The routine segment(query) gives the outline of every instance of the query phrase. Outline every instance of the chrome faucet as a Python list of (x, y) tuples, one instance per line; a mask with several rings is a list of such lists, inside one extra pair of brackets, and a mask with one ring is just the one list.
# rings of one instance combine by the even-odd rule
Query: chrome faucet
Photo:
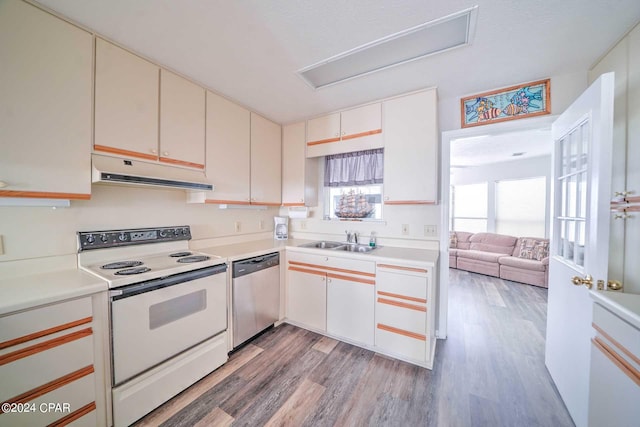
[(358, 243), (359, 235), (359, 233), (354, 231), (346, 230), (345, 231), (348, 243)]

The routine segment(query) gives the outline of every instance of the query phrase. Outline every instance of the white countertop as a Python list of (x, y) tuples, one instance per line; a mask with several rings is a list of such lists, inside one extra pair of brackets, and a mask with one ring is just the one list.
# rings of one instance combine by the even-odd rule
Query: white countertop
[(7, 314), (48, 304), (93, 294), (107, 290), (108, 286), (106, 282), (92, 275), (76, 269), (64, 270), (34, 274), (4, 279), (0, 279), (0, 316)]
[[(53, 271), (44, 271), (37, 268), (38, 264), (50, 264), (54, 261), (33, 259), (28, 262), (29, 271), (34, 271), (38, 273), (21, 275), (8, 275), (0, 280), (0, 316), (19, 311), (57, 302), (89, 295), (108, 290), (108, 283), (88, 273), (70, 267), (69, 261), (65, 260), (64, 268)], [(301, 248), (300, 245), (313, 242), (312, 240), (291, 239), (282, 241), (271, 239), (264, 239), (241, 243), (224, 245), (198, 249), (198, 251), (217, 256), (231, 262), (276, 251), (281, 251), (287, 248), (309, 253), (331, 256), (364, 259), (387, 262), (400, 262), (419, 265), (435, 265), (438, 259), (439, 251), (433, 250), (382, 246), (369, 253), (358, 253), (312, 248)], [(24, 270), (24, 266), (18, 262), (16, 269)], [(9, 267), (4, 271), (13, 271)]]
[(592, 290), (590, 292), (592, 299), (623, 319), (638, 329), (640, 329), (640, 295), (636, 294), (621, 293), (612, 291), (602, 291)]
[(435, 265), (438, 259), (439, 252), (435, 250), (382, 246), (370, 252), (364, 253), (337, 251), (328, 249), (308, 248), (299, 247), (301, 245), (315, 241), (313, 240), (292, 239), (281, 241), (270, 239), (266, 239), (236, 244), (197, 249), (201, 252), (226, 258), (230, 261), (256, 256), (275, 251), (279, 251), (286, 248), (309, 253), (363, 259), (369, 259), (376, 261), (399, 262)]

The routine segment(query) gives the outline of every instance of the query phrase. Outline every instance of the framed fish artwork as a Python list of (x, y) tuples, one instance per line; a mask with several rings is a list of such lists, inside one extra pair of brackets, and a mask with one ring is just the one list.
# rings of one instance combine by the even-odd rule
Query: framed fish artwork
[(461, 98), (461, 128), (470, 127), (506, 121), (542, 115), (551, 114), (550, 85), (550, 79), (546, 79), (518, 85)]

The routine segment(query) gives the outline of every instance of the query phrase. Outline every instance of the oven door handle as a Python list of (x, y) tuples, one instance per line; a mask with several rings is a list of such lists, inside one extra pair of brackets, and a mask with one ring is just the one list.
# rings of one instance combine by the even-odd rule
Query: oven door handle
[(226, 272), (227, 268), (227, 264), (221, 264), (191, 271), (180, 273), (162, 278), (154, 279), (140, 283), (127, 286), (120, 289), (110, 290), (110, 298), (112, 302), (144, 293), (172, 286), (210, 276)]

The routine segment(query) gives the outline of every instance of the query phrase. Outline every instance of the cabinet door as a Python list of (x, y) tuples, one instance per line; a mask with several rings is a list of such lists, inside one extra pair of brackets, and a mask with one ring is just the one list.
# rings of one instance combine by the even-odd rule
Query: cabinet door
[(384, 102), (385, 155), (384, 190), (384, 198), (385, 204), (435, 204), (437, 200), (437, 193), (438, 181), (437, 177), (438, 153), (437, 147), (438, 143), (436, 108), (436, 90), (428, 90), (419, 93), (397, 98)]
[(349, 280), (344, 276), (328, 273), (327, 278), (327, 333), (366, 345), (372, 346), (374, 342), (374, 280), (359, 279)]
[(95, 131), (94, 150), (152, 160), (158, 160), (158, 132), (159, 68), (135, 55), (98, 38), (96, 42), (95, 101)]
[(326, 275), (323, 273), (296, 267), (289, 267), (288, 271), (287, 290), (287, 318), (294, 322), (318, 331), (326, 332), (327, 306)]
[(342, 140), (346, 140), (381, 133), (382, 131), (381, 104), (377, 103), (342, 112), (341, 123), (341, 136)]
[(165, 70), (161, 70), (160, 103), (160, 161), (204, 170), (205, 164), (205, 90), (199, 86), (179, 76)]
[(266, 119), (254, 113), (251, 113), (251, 203), (262, 205), (280, 205), (282, 197), (281, 162), (281, 126)]
[(282, 152), (282, 206), (313, 206), (317, 205), (317, 165), (318, 163), (316, 159), (307, 159), (305, 155), (305, 122), (301, 122), (283, 127)]
[(250, 204), (250, 112), (242, 107), (211, 92), (207, 91), (206, 127), (206, 175), (215, 184), (215, 190), (207, 197), (207, 202), (216, 203)]
[(316, 118), (308, 121), (307, 124), (307, 143), (310, 145), (340, 141), (340, 113), (335, 113), (329, 115)]
[(3, 151), (0, 157), (0, 181), (6, 185), (0, 189), (0, 197), (40, 197), (86, 199), (90, 198), (91, 182), (90, 156), (91, 144), (92, 71), (92, 35), (25, 2), (5, 1), (0, 3), (0, 142)]

